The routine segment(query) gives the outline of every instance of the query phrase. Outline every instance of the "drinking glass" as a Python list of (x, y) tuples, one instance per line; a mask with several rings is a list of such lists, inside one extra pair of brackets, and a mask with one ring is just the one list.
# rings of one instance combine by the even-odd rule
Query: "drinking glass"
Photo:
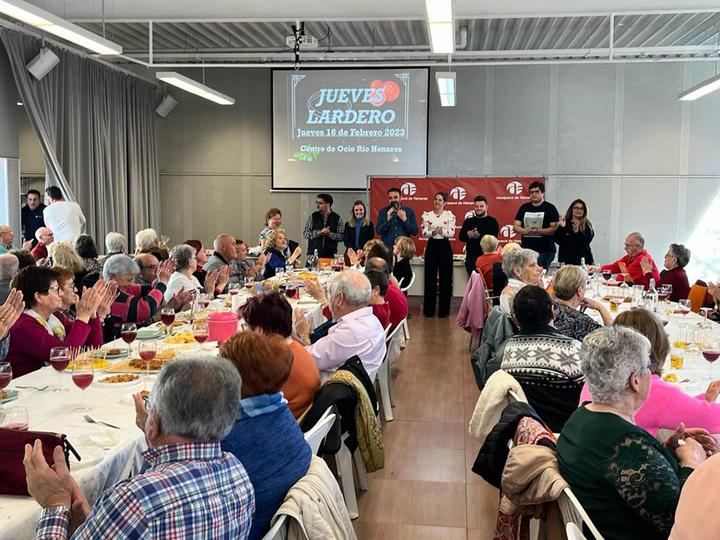
[(137, 334), (137, 327), (135, 323), (123, 323), (121, 327), (121, 337), (123, 341), (127, 344), (128, 348), (128, 356), (132, 355), (131, 354), (131, 344), (135, 341)]
[(681, 348), (671, 347), (670, 357), (671, 369), (682, 369), (684, 364), (684, 352)]
[(146, 340), (139, 343), (138, 349), (139, 355), (146, 368), (146, 375), (143, 382), (144, 390), (147, 390), (147, 382), (149, 378), (150, 365), (152, 361), (156, 356), (157, 352), (157, 343), (153, 340)]
[(3, 412), (4, 414), (0, 415), (0, 427), (6, 429), (21, 431), (27, 431), (29, 427), (29, 417), (28, 408), (15, 406), (10, 408), (6, 408)]
[(668, 299), (671, 296), (672, 292), (672, 285), (670, 284), (662, 284), (659, 289), (659, 300), (664, 301)]
[(690, 331), (689, 327), (683, 323), (678, 326), (676, 334), (675, 341), (673, 341), (672, 346), (679, 349), (686, 350), (688, 346), (688, 342), (690, 341), (689, 331)]
[(244, 279), (244, 285), (247, 292), (252, 292), (252, 290), (254, 286), (254, 278), (249, 276), (245, 276)]
[(167, 247), (170, 239), (170, 237), (166, 235), (161, 235), (160, 238), (161, 244), (166, 247)]
[(612, 272), (609, 270), (603, 270), (602, 273), (602, 275), (604, 279), (606, 282), (609, 281), (612, 276)]
[(195, 320), (192, 325), (192, 330), (194, 338), (197, 342), (202, 344), (207, 340), (209, 332), (208, 324), (207, 320)]
[(232, 296), (234, 296), (238, 294), (240, 290), (240, 286), (241, 287), (239, 283), (232, 283), (228, 284), (228, 293)]
[(210, 300), (210, 298), (208, 294), (203, 292), (203, 293), (198, 294), (197, 299), (197, 303), (199, 308), (201, 309), (205, 309), (209, 306)]
[(81, 403), (80, 407), (76, 408), (76, 412), (85, 412), (90, 410), (87, 404), (84, 390), (90, 386), (94, 377), (94, 370), (93, 363), (91, 358), (83, 358), (77, 355), (73, 362), (72, 379), (74, 384), (81, 389)]
[(691, 301), (688, 299), (680, 299), (678, 302), (678, 310), (683, 316), (684, 317), (691, 312)]
[(49, 358), (50, 365), (58, 372), (58, 384), (54, 391), (59, 392), (69, 391), (63, 387), (61, 373), (67, 368), (71, 358), (69, 347), (54, 347), (50, 349)]
[(703, 343), (702, 350), (702, 354), (706, 361), (710, 362), (709, 379), (713, 381), (712, 367), (713, 363), (720, 357), (720, 342), (718, 342), (717, 337), (709, 338)]
[(161, 311), (161, 319), (162, 323), (166, 326), (166, 335), (170, 336), (171, 326), (175, 320), (175, 310), (172, 308), (163, 308)]
[(712, 328), (712, 323), (710, 323), (708, 319), (710, 312), (712, 312), (713, 308), (707, 307), (701, 307), (700, 310), (702, 314), (703, 318), (703, 320), (700, 325), (701, 328)]
[[(12, 379), (12, 368), (10, 362), (0, 362), (0, 391), (7, 387), (10, 383)], [(0, 410), (2, 410), (2, 400), (0, 400)]]

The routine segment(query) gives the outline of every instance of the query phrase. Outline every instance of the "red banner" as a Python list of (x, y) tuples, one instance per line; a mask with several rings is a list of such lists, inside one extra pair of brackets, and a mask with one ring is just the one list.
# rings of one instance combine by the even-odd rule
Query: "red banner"
[(515, 215), (520, 205), (529, 201), (528, 186), (535, 181), (548, 182), (542, 177), (370, 177), (370, 215), (376, 217), (380, 209), (388, 205), (387, 190), (391, 187), (397, 187), (401, 189), (402, 204), (413, 209), (417, 217), (419, 233), (414, 239), (418, 256), (424, 252), (426, 239), (420, 237), (421, 231), (421, 217), (423, 212), (432, 210), (434, 194), (440, 191), (448, 193), (448, 200), (444, 208), (453, 212), (456, 218), (456, 236), (451, 241), (453, 253), (462, 254), (465, 243), (458, 241), (459, 232), (464, 220), (474, 209), (474, 196), (483, 195), (488, 199), (488, 214), (496, 218), (500, 226), (499, 241), (503, 244), (509, 241), (519, 241), (519, 237), (512, 230)]

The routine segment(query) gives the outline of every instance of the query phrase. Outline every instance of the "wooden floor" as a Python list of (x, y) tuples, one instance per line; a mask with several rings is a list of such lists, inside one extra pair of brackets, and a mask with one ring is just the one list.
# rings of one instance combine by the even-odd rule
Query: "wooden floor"
[(428, 540), (476, 540), (493, 538), (498, 492), (469, 470), (481, 445), (467, 434), (467, 426), (479, 393), (469, 365), (469, 334), (456, 326), (454, 313), (447, 319), (425, 319), (417, 308), (412, 310), (410, 322), (411, 339), (393, 370), (395, 396), (394, 421), (384, 424), (385, 469), (369, 475), (369, 491), (359, 495), (359, 518), (353, 522), (359, 539)]

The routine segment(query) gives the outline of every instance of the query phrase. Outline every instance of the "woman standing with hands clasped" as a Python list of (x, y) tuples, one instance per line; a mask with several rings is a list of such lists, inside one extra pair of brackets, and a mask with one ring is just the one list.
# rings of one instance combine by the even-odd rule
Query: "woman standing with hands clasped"
[(437, 291), (438, 273), (439, 275), (439, 294), (440, 298), (438, 313), (439, 317), (445, 317), (449, 315), (453, 284), (453, 267), (452, 250), (449, 239), (455, 236), (456, 219), (453, 213), (444, 209), (448, 194), (441, 192), (435, 193), (433, 210), (422, 214), (422, 236), (428, 239), (424, 255), (425, 266), (424, 287), (424, 305), (423, 312), (426, 317), (433, 317), (435, 313)]
[(594, 237), (594, 231), (591, 223), (587, 217), (587, 207), (584, 201), (576, 198), (570, 205), (565, 215), (560, 217), (559, 225), (553, 240), (559, 245), (558, 262), (580, 266), (584, 258), (587, 265), (593, 264), (593, 257), (590, 245)]

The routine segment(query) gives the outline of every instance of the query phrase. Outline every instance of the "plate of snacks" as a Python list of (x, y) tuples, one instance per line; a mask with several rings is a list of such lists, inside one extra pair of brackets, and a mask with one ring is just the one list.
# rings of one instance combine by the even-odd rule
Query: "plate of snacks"
[(0, 404), (4, 404), (17, 399), (19, 394), (18, 390), (8, 389), (0, 390)]
[(185, 330), (165, 338), (163, 342), (167, 344), (189, 344), (196, 343), (192, 332)]
[(131, 386), (137, 384), (140, 380), (140, 376), (133, 374), (118, 374), (116, 375), (112, 375), (98, 380), (97, 384), (103, 387), (122, 387)]

